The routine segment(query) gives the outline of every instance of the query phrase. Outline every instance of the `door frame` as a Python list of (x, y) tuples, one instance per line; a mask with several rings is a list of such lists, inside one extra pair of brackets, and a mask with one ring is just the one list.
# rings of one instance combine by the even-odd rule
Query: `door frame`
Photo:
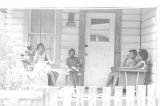
[(79, 37), (78, 52), (79, 50), (78, 55), (79, 57), (82, 61), (83, 66), (82, 67), (81, 80), (80, 85), (84, 85), (84, 69), (85, 57), (84, 53), (85, 55), (85, 28), (86, 14), (89, 13), (115, 13), (115, 37), (114, 52), (114, 66), (116, 67), (120, 66), (121, 47), (120, 43), (121, 45), (121, 26), (122, 14), (122, 10), (120, 9), (89, 9), (87, 10), (82, 10), (80, 11), (79, 26)]

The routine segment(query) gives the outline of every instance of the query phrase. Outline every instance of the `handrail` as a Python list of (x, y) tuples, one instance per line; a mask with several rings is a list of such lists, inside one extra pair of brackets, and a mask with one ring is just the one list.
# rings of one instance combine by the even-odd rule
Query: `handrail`
[(147, 72), (147, 69), (136, 69), (124, 68), (119, 68), (119, 71), (124, 72)]

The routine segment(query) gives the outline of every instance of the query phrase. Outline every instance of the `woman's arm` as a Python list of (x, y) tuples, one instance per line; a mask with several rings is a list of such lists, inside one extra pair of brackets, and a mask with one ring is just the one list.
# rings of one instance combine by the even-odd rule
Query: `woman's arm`
[(141, 68), (145, 65), (143, 63), (139, 63), (135, 66), (129, 67), (118, 67), (121, 69), (125, 68), (125, 69), (129, 68), (127, 69), (136, 69)]
[(135, 69), (142, 68), (144, 65), (144, 63), (139, 63), (135, 66), (131, 67), (131, 68)]

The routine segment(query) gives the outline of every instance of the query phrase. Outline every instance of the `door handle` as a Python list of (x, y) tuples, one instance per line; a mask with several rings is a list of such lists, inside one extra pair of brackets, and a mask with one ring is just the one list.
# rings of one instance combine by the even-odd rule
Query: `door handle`
[(88, 53), (85, 53), (85, 56), (88, 56)]
[(85, 43), (84, 47), (88, 47), (87, 43), (86, 45)]

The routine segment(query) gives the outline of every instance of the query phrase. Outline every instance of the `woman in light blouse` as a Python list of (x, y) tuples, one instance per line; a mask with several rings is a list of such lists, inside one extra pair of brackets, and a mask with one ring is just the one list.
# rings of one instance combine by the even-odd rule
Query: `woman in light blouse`
[(37, 78), (38, 76), (37, 80), (42, 82), (38, 82), (43, 84), (41, 85), (49, 85), (54, 86), (56, 83), (56, 81), (58, 77), (58, 73), (56, 72), (51, 71), (51, 67), (50, 67), (48, 59), (45, 53), (45, 48), (43, 44), (44, 43), (39, 43), (37, 46), (37, 48), (35, 52), (35, 55), (33, 59), (34, 69), (35, 73), (37, 70)]

